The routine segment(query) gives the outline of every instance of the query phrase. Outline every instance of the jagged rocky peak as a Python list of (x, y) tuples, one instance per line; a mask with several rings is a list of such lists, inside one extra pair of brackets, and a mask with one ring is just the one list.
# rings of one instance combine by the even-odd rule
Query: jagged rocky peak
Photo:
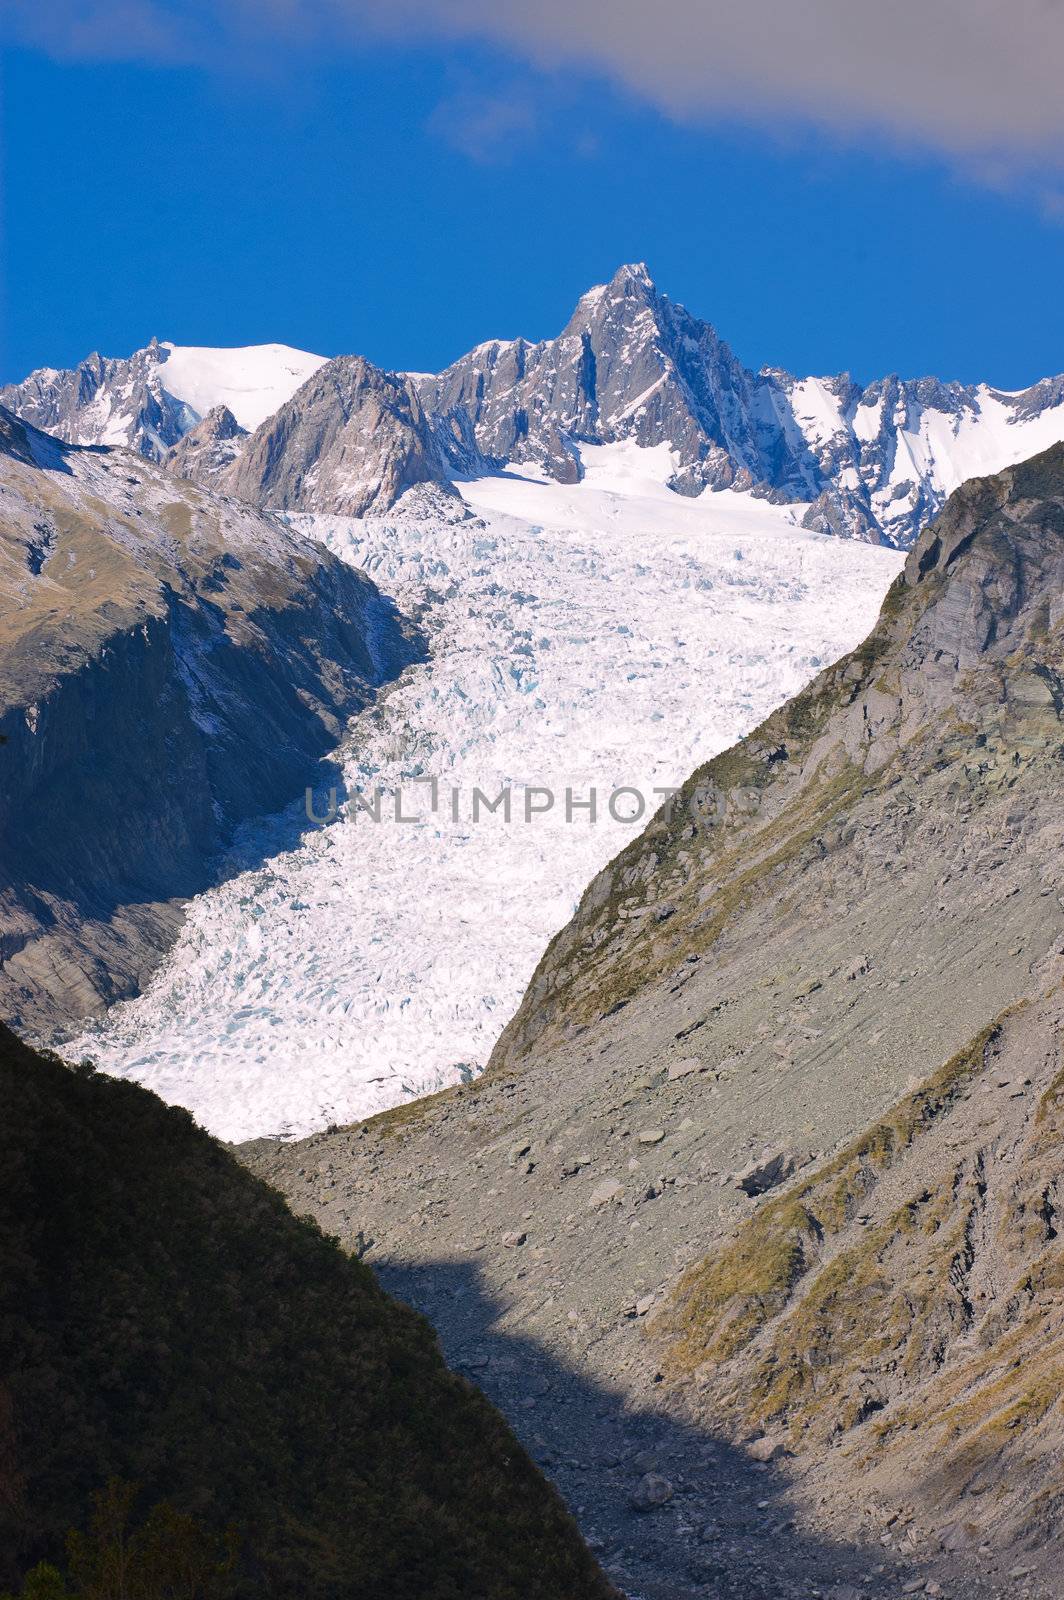
[(160, 460), (198, 419), (191, 407), (167, 391), (160, 372), (168, 350), (154, 337), (147, 346), (127, 358), (109, 358), (94, 352), (72, 370), (38, 369), (22, 383), (0, 389), (0, 401), (24, 419), (67, 443), (125, 445), (150, 459)]
[(249, 432), (240, 426), (230, 409), (223, 403), (210, 410), (167, 454), (163, 464), (178, 476), (204, 483), (214, 480), (238, 459)]
[(326, 363), (252, 436), (240, 457), (219, 480), (221, 487), (252, 502), (282, 508), (357, 516), (388, 509), (405, 490), (420, 482), (447, 482), (447, 475), (414, 382), (402, 374), (386, 373), (360, 356), (343, 356)]
[(441, 420), (438, 435), (443, 453), (455, 470), (468, 470), (472, 452), (493, 466), (509, 461), (534, 463), (562, 482), (576, 482), (580, 475), (580, 443), (603, 444), (629, 438), (644, 446), (668, 445), (678, 459), (673, 486), (694, 493), (707, 485), (753, 484), (757, 459), (742, 368), (708, 324), (700, 323), (659, 293), (644, 263), (621, 266), (608, 283), (584, 293), (561, 335), (534, 345), (522, 339), (480, 346), (440, 374), (416, 380), (427, 411)]
[(481, 345), (440, 374), (415, 379), (448, 468), (457, 473), (497, 469), (508, 462), (533, 464), (562, 483), (580, 479), (582, 447), (627, 441), (668, 451), (663, 473), (669, 487), (688, 496), (729, 487), (802, 507), (801, 522), (816, 531), (908, 546), (942, 505), (948, 493), (989, 459), (1005, 466), (1064, 429), (1064, 396), (1053, 379), (1017, 396), (930, 378), (908, 381), (892, 376), (862, 388), (849, 374), (803, 379), (775, 367), (749, 372), (714, 329), (658, 289), (643, 263), (623, 265), (609, 281), (584, 293), (560, 336), (534, 344), (522, 339)]

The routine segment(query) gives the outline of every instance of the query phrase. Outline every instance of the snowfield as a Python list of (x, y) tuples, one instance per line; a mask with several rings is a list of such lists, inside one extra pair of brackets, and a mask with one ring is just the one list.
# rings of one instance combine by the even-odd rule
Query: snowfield
[(166, 341), (161, 348), (167, 354), (159, 372), (166, 391), (201, 418), (219, 404), (225, 403), (242, 428), (252, 431), (273, 414), (326, 362), (327, 358), (280, 344), (230, 348), (179, 346)]
[[(403, 610), (418, 614), (431, 642), (431, 660), (412, 669), (349, 729), (338, 818), (191, 902), (183, 935), (148, 989), (67, 1047), (189, 1109), (223, 1139), (299, 1134), (348, 1121), (459, 1080), (482, 1067), (552, 934), (568, 919), (590, 877), (632, 836), (635, 796), (607, 805), (615, 789), (636, 789), (651, 812), (657, 788), (673, 787), (867, 633), (903, 557), (893, 551), (800, 531), (792, 509), (725, 492), (687, 501), (663, 488), (668, 452), (618, 445), (584, 450), (585, 480), (574, 488), (515, 472), (462, 485), (469, 510), (436, 491), (414, 491), (384, 519), (296, 518), (295, 523), (367, 572)], [(272, 840), (292, 837), (291, 817), (258, 828), (240, 861), (261, 861)], [(473, 821), (475, 788), (489, 801), (510, 790), (511, 820), (480, 802)], [(597, 790), (598, 817), (565, 801), (586, 800)], [(367, 809), (383, 788), (378, 822)]]

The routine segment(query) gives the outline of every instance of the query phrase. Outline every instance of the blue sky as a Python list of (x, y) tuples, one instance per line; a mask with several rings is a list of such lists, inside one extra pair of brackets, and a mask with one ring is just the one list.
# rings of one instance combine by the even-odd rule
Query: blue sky
[(831, 126), (673, 105), (609, 72), (476, 38), (405, 37), (266, 50), (252, 57), (182, 60), (165, 51), (59, 53), (52, 44), (12, 46), (3, 64), (2, 134), (4, 311), (0, 331), (0, 383), (40, 365), (71, 365), (92, 349), (123, 355), (155, 335), (184, 343), (237, 344), (278, 340), (328, 354), (357, 350), (386, 366), (434, 369), (485, 337), (556, 333), (580, 292), (625, 260), (646, 259), (660, 287), (714, 323), (744, 361), (826, 373), (848, 368), (862, 381), (892, 370), (1020, 386), (1064, 367), (1064, 224), (1056, 191), (1026, 166), (955, 148), (955, 134), (912, 141), (838, 117)]

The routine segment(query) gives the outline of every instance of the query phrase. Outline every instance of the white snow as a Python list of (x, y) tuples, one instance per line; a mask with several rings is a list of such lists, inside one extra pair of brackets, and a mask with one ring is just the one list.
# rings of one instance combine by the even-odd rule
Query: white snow
[(164, 388), (176, 399), (186, 404), (201, 418), (217, 405), (224, 402), (241, 426), (251, 431), (276, 412), (315, 371), (325, 364), (327, 358), (278, 343), (234, 348), (179, 346), (165, 341), (161, 347), (169, 353), (159, 369)]
[[(370, 575), (406, 610), (421, 606), (433, 653), (353, 725), (345, 769), (348, 790), (403, 787), (403, 823), (387, 795), (379, 822), (352, 808), (279, 854), (280, 830), (260, 825), (248, 842), (248, 868), (192, 902), (176, 948), (142, 997), (112, 1009), (101, 1025), (67, 1047), (182, 1104), (222, 1138), (301, 1133), (351, 1119), (452, 1082), (484, 1065), (551, 935), (568, 919), (590, 877), (632, 836), (633, 824), (611, 820), (606, 804), (615, 787), (634, 786), (655, 806), (654, 787), (673, 787), (867, 633), (902, 558), (890, 550), (813, 535), (794, 526), (791, 511), (732, 493), (687, 500), (664, 489), (669, 453), (623, 445), (584, 450), (585, 481), (571, 488), (516, 471), (462, 486), (478, 517), (456, 522), (412, 509), (381, 519), (304, 518), (299, 523)], [(492, 801), (506, 785), (512, 792), (511, 820), (484, 812), (472, 822), (474, 786)], [(523, 821), (530, 785), (555, 791), (553, 810)], [(584, 800), (597, 788), (599, 818), (577, 809), (566, 822), (565, 792)], [(438, 779), (438, 811), (431, 810), (431, 788), (413, 777)]]
[[(896, 485), (921, 479), (940, 502), (971, 477), (994, 473), (1038, 453), (1064, 438), (1064, 405), (1048, 406), (1036, 416), (1017, 421), (1015, 407), (986, 384), (975, 389), (973, 403), (964, 405), (957, 413), (915, 405), (907, 423), (903, 413), (889, 420), (898, 426), (892, 467), (887, 481), (872, 498), (878, 515), (888, 509)], [(794, 385), (792, 402), (795, 418), (807, 440), (814, 445), (825, 443), (847, 430), (842, 406), (822, 380), (807, 379)], [(883, 401), (858, 406), (849, 427), (855, 439), (867, 445), (877, 437), (883, 421)]]
[(831, 390), (826, 380), (811, 377), (795, 382), (791, 392), (790, 399), (795, 418), (804, 436), (810, 443), (821, 444), (830, 441), (838, 432), (842, 424), (843, 409), (838, 398)]
[(917, 435), (906, 435), (915, 462), (930, 472), (937, 487), (946, 496), (968, 478), (994, 473), (1036, 454), (1064, 438), (1064, 406), (1048, 407), (1037, 416), (1020, 421), (1014, 420), (1015, 410), (984, 384), (978, 388), (978, 412), (966, 408), (957, 418), (932, 410), (922, 412)]

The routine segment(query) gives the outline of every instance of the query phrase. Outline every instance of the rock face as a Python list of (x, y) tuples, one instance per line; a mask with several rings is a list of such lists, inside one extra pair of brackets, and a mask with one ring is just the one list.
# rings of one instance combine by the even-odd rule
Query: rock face
[[(179, 1112), (134, 1085), (77, 1072), (26, 1049), (0, 1024), (0, 1260), (0, 1325), (3, 1329), (0, 1428), (0, 1586), (15, 1589), (38, 1560), (63, 1565), (67, 1530), (86, 1528), (96, 1496), (114, 1476), (138, 1487), (130, 1565), (141, 1520), (164, 1499), (220, 1546), (227, 1527), (236, 1528), (235, 1566), (195, 1592), (229, 1597), (299, 1595), (311, 1600), (451, 1600), (464, 1594), (490, 1600), (620, 1600), (597, 1568), (563, 1507), (500, 1417), (471, 1385), (447, 1370), (429, 1324), (382, 1293), (371, 1271), (287, 1211), (281, 1200)], [(180, 1548), (183, 1593), (197, 1541), (175, 1541), (158, 1592), (172, 1592)]]
[(241, 453), (249, 434), (237, 422), (229, 408), (223, 404), (215, 407), (168, 451), (164, 459), (165, 466), (177, 476), (209, 485), (232, 466)]
[(446, 481), (446, 472), (428, 427), (419, 397), (411, 382), (400, 375), (385, 373), (359, 357), (341, 357), (327, 363), (271, 418), (257, 430), (234, 465), (218, 479), (220, 488), (258, 505), (357, 516), (389, 508), (405, 490), (419, 483)]
[[(878, 1581), (865, 1542), (871, 1528), (888, 1564), (883, 1593), (932, 1579), (952, 1594), (978, 1581), (1003, 1594), (1018, 1563), (1031, 1564), (1031, 1593), (1059, 1595), (1060, 1283), (1058, 1192), (1064, 910), (1064, 446), (958, 491), (914, 547), (869, 639), (707, 767), (590, 886), (572, 923), (552, 943), (486, 1074), (475, 1084), (298, 1146), (250, 1146), (246, 1159), (342, 1237), (361, 1228), (385, 1277), (438, 1318), (451, 1358), (474, 1361), (490, 1330), (538, 1370), (579, 1370), (581, 1383), (554, 1415), (520, 1422), (558, 1456), (557, 1477), (617, 1554), (625, 1585), (688, 1596), (731, 1582), (764, 1596)], [(681, 1505), (713, 1507), (709, 1539), (663, 1509), (644, 1515), (639, 1553), (628, 1545), (632, 1497), (645, 1471), (666, 1474)], [(592, 1499), (562, 1440), (607, 1427), (614, 1416), (618, 1466), (609, 1490)], [(702, 1465), (708, 1451), (731, 1484), (754, 1472), (763, 1525), (713, 1494)], [(645, 1409), (656, 1416), (657, 1462), (636, 1472), (626, 1420)], [(452, 1288), (462, 1260), (485, 1311), (480, 1328)], [(518, 1276), (499, 1236), (518, 1221), (526, 1235)], [(489, 1389), (521, 1420), (523, 1400), (501, 1370)], [(517, 1128), (536, 1157), (530, 1168), (506, 1161)], [(794, 1523), (773, 1518), (774, 1496), (786, 1481)], [(863, 1550), (857, 1569), (839, 1570), (846, 1549)]]
[[(276, 346), (248, 352), (196, 351), (154, 343), (124, 362), (93, 356), (72, 372), (42, 371), (0, 392), (0, 402), (33, 423), (76, 443), (123, 443), (159, 461), (220, 400), (258, 434), (227, 476), (227, 487), (256, 503), (353, 515), (385, 510), (411, 485), (531, 464), (564, 484), (581, 479), (583, 446), (628, 442), (664, 450), (660, 478), (681, 495), (728, 488), (798, 505), (805, 527), (907, 548), (955, 488), (974, 474), (1019, 461), (1064, 435), (1064, 377), (1050, 378), (1014, 395), (975, 385), (889, 376), (862, 387), (847, 375), (800, 378), (780, 369), (747, 370), (713, 328), (657, 289), (644, 264), (631, 264), (582, 296), (562, 334), (546, 341), (488, 341), (437, 375), (387, 373), (352, 355), (331, 362)], [(219, 449), (196, 446), (170, 458), (177, 470), (209, 482), (225, 463)]]
[(241, 821), (280, 809), (318, 779), (318, 762), (341, 739), (347, 719), (415, 654), (416, 642), (367, 578), (274, 521), (210, 495), (127, 452), (65, 446), (0, 411), (0, 770), (0, 1014), (38, 1032), (71, 1023), (136, 990), (173, 937), (180, 915), (177, 904), (210, 882), (216, 857)]

